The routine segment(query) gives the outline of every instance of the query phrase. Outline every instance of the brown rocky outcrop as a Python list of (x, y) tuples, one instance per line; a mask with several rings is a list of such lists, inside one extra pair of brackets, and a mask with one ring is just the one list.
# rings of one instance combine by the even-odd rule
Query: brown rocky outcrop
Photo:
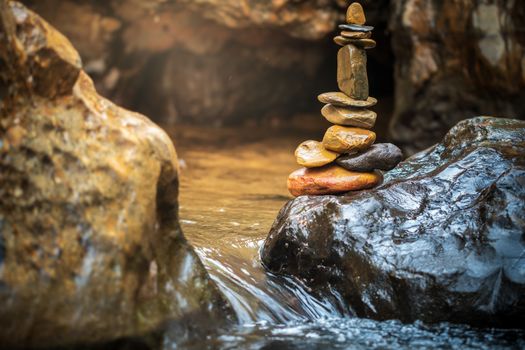
[(393, 2), (390, 28), (393, 34), (393, 46), (396, 58), (395, 81), (396, 85), (394, 117), (391, 121), (391, 136), (411, 152), (433, 145), (451, 127), (464, 118), (481, 114), (519, 118), (525, 115), (525, 35), (525, 2), (501, 0), (496, 1), (468, 0), (464, 1), (444, 0), (402, 0)]
[(166, 322), (201, 317), (223, 319), (229, 316), (228, 307), (183, 236), (178, 223), (178, 185), (177, 158), (172, 142), (164, 132), (144, 116), (123, 109), (98, 95), (91, 80), (83, 70), (79, 55), (66, 38), (39, 17), (19, 3), (2, 0), (0, 4), (0, 336), (1, 347), (28, 346), (54, 346), (75, 343), (99, 343), (119, 338), (144, 335)]
[(324, 1), (297, 2), (293, 1), (182, 1), (178, 2), (118, 0), (82, 3), (59, 0), (43, 1), (25, 1), (28, 5), (66, 34), (79, 49), (88, 72), (92, 74), (101, 93), (127, 106), (148, 114), (157, 121), (166, 123), (181, 122), (203, 123), (217, 125), (266, 117), (270, 114), (301, 111), (311, 99), (301, 98), (304, 94), (315, 96), (315, 74), (322, 63), (324, 50), (318, 48), (331, 43), (313, 43), (309, 40), (321, 38), (333, 29), (340, 13), (337, 4)]
[[(163, 1), (116, 0), (93, 2), (79, 2), (68, 0), (24, 1), (70, 38), (80, 52), (87, 70), (94, 78), (98, 91), (125, 106), (145, 112), (156, 121), (166, 123), (180, 122), (221, 125), (281, 118), (286, 119), (290, 114), (303, 112), (318, 113), (313, 99), (319, 92), (336, 89), (332, 82), (336, 70), (331, 37), (337, 23), (344, 20), (347, 2), (338, 0), (278, 1), (203, 0)], [(525, 82), (524, 40), (525, 8), (523, 1), (500, 0), (489, 2), (478, 0), (454, 1), (423, 0), (381, 1), (362, 0), (368, 23), (375, 26), (374, 35), (379, 45), (371, 53), (368, 61), (372, 95), (380, 98), (378, 126), (381, 135), (385, 136), (392, 109), (395, 113), (389, 128), (392, 138), (410, 153), (435, 143), (460, 119), (481, 114), (500, 115), (521, 118), (525, 109), (523, 94)]]
[[(70, 38), (81, 54), (87, 71), (94, 79), (98, 92), (127, 107), (145, 113), (156, 121), (164, 123), (195, 123), (217, 125), (274, 120), (284, 116), (317, 109), (314, 98), (321, 91), (336, 88), (331, 86), (335, 61), (330, 53), (333, 46), (328, 35), (344, 17), (345, 1), (335, 0), (291, 1), (242, 1), (236, 0), (158, 1), (115, 0), (95, 2), (79, 2), (67, 0), (23, 1)], [(386, 0), (367, 3), (367, 12), (371, 21), (377, 22), (378, 13), (384, 17), (385, 13), (379, 10)]]

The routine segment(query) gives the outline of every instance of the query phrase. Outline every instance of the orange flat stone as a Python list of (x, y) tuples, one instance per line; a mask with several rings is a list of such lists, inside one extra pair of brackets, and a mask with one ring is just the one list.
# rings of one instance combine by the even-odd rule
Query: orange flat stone
[(320, 168), (303, 168), (295, 171), (289, 176), (287, 185), (289, 191), (293, 196), (310, 195), (320, 195), (335, 194), (372, 188), (380, 184), (382, 180), (382, 176), (380, 172), (357, 172), (349, 171), (337, 165), (330, 165)]

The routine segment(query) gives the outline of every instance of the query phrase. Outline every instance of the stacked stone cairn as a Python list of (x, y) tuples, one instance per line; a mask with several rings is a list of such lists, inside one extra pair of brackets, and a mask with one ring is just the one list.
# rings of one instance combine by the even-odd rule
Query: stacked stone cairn
[(371, 37), (372, 27), (365, 25), (366, 21), (362, 6), (358, 3), (352, 3), (347, 10), (347, 23), (339, 26), (342, 31), (340, 35), (334, 38), (335, 43), (343, 47), (338, 52), (338, 64), (337, 79), (340, 92), (330, 92), (322, 94), (317, 99), (326, 105), (320, 110), (323, 116), (334, 125), (327, 130), (321, 142), (311, 140), (303, 142), (295, 152), (298, 164), (304, 167), (292, 173), (288, 179), (288, 189), (293, 196), (335, 194), (372, 188), (380, 184), (382, 180), (381, 170), (387, 171), (393, 169), (402, 159), (402, 151), (393, 144), (374, 144), (377, 135), (371, 130), (375, 125), (377, 114), (367, 108), (374, 106), (378, 101), (369, 95), (369, 89), (366, 64), (367, 58), (365, 50), (374, 48), (376, 43)]

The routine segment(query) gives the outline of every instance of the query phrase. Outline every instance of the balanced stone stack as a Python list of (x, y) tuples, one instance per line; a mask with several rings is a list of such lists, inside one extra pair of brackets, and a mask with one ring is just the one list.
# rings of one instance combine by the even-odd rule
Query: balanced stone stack
[(292, 173), (288, 179), (288, 189), (293, 196), (334, 194), (371, 188), (380, 184), (382, 180), (381, 170), (392, 170), (402, 159), (402, 151), (393, 144), (374, 144), (377, 135), (371, 130), (375, 125), (377, 114), (368, 109), (376, 104), (377, 100), (369, 95), (369, 89), (366, 65), (367, 59), (365, 50), (374, 48), (376, 43), (371, 37), (372, 27), (365, 25), (366, 21), (362, 6), (358, 3), (352, 3), (347, 12), (347, 23), (339, 26), (342, 31), (340, 35), (334, 38), (335, 43), (343, 47), (338, 52), (338, 65), (337, 78), (340, 91), (321, 94), (318, 101), (326, 104), (321, 111), (322, 115), (334, 125), (327, 130), (321, 142), (309, 140), (301, 144), (295, 153), (298, 162), (303, 168)]

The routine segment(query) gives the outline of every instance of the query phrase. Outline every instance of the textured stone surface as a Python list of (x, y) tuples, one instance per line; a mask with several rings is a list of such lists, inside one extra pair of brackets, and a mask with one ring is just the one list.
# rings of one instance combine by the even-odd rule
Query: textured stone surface
[(377, 169), (387, 171), (391, 170), (397, 166), (403, 157), (402, 151), (395, 145), (389, 143), (373, 144), (369, 149), (361, 153), (354, 155), (346, 155), (337, 160), (338, 164), (348, 170), (353, 171), (372, 171)]
[(405, 322), (420, 320), (428, 322), (450, 321), (484, 326), (521, 327), (525, 321), (525, 244), (523, 235), (525, 231), (525, 122), (510, 119), (476, 118), (461, 122), (451, 130), (441, 143), (407, 160), (385, 175), (385, 183), (376, 189), (343, 196), (301, 197), (288, 203), (281, 211), (262, 250), (262, 261), (271, 271), (296, 276), (318, 292), (336, 290), (358, 316), (379, 319), (400, 319)]
[(374, 127), (377, 116), (377, 114), (370, 110), (357, 108), (339, 107), (328, 104), (322, 108), (321, 112), (324, 117), (330, 122), (337, 125), (348, 126), (352, 126), (361, 128), (370, 129)]
[(346, 20), (348, 24), (352, 24), (363, 25), (366, 23), (366, 19), (363, 8), (360, 3), (354, 2), (348, 7), (346, 15)]
[(352, 128), (336, 125), (329, 128), (326, 132), (323, 139), (323, 144), (326, 149), (341, 153), (350, 153), (363, 151), (370, 147), (375, 142), (376, 134), (372, 131), (356, 128)]
[(69, 41), (39, 17), (19, 4), (2, 0), (0, 4), (0, 145), (0, 297), (0, 343), (5, 347), (49, 347), (80, 343), (101, 343), (124, 337), (143, 336), (170, 321), (185, 327), (184, 318), (191, 318), (194, 325), (202, 324), (198, 319), (224, 321), (231, 311), (182, 235), (178, 221), (178, 174), (176, 153), (170, 138), (146, 117), (120, 108), (97, 94), (91, 80), (82, 69), (79, 57)]
[(338, 52), (337, 61), (338, 65), (337, 72), (337, 78), (339, 89), (351, 98), (359, 100), (366, 100), (369, 96), (369, 90), (367, 70), (367, 57), (365, 51), (352, 45), (348, 45), (341, 48)]
[(395, 109), (390, 131), (395, 143), (412, 152), (423, 149), (437, 142), (448, 129), (466, 117), (482, 114), (523, 119), (525, 115), (525, 44), (523, 29), (525, 25), (525, 1), (500, 1), (468, 0), (458, 2), (453, 0), (402, 0), (392, 2), (390, 28), (393, 35), (392, 43), (396, 57), (395, 80)]
[(314, 167), (320, 167), (332, 163), (336, 159), (339, 154), (325, 149), (321, 142), (310, 140), (304, 142), (296, 148), (295, 154), (298, 164), (305, 167), (309, 168)]
[(382, 180), (381, 174), (377, 172), (366, 173), (360, 172), (351, 172), (335, 164), (320, 168), (300, 169), (289, 175), (288, 182), (288, 189), (292, 195), (296, 196), (309, 195), (318, 195), (335, 194), (372, 188), (378, 185)]
[(318, 96), (318, 100), (322, 103), (329, 104), (342, 107), (360, 107), (362, 108), (371, 107), (377, 104), (377, 99), (370, 97), (365, 100), (356, 100), (351, 98), (343, 93), (339, 92), (327, 92), (329, 93), (324, 93)]

